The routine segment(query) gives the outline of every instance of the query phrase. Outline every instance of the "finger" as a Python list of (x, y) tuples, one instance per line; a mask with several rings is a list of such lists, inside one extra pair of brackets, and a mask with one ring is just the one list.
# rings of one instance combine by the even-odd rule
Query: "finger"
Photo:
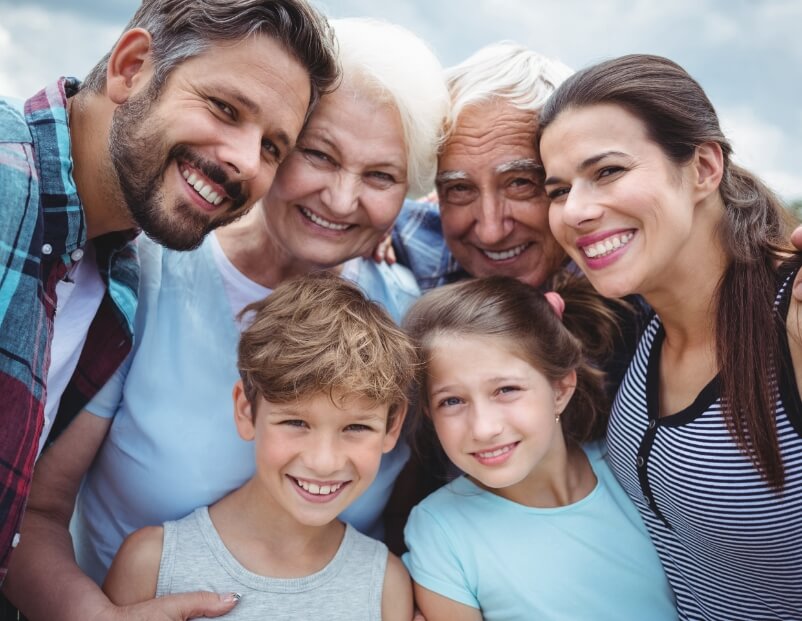
[(389, 243), (385, 253), (385, 260), (389, 266), (397, 263), (397, 258), (392, 243)]
[(802, 250), (802, 226), (798, 226), (791, 234), (791, 240), (790, 240), (794, 247), (798, 250)]
[(231, 610), (239, 600), (240, 595), (235, 593), (219, 594), (208, 592), (195, 592), (164, 596), (129, 608), (126, 619), (135, 620), (169, 619), (173, 621), (183, 621), (200, 617), (214, 618), (225, 614)]

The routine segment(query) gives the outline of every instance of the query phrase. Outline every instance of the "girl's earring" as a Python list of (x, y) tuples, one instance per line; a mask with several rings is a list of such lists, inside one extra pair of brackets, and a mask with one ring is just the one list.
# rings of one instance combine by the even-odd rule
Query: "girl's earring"
[(558, 413), (555, 417), (555, 421), (558, 425), (560, 421), (560, 419), (561, 413)]

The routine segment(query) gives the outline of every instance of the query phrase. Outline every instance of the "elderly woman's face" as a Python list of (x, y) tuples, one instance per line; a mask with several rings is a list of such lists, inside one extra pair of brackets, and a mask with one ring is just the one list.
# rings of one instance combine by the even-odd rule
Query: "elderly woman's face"
[(408, 188), (406, 147), (399, 114), (391, 104), (374, 102), (370, 97), (346, 88), (342, 88), (323, 97), (299, 139), (295, 150), (280, 167), (271, 190), (265, 199), (266, 216), (275, 239), (294, 258), (318, 267), (332, 267), (354, 257), (368, 254), (391, 227), (400, 210)]

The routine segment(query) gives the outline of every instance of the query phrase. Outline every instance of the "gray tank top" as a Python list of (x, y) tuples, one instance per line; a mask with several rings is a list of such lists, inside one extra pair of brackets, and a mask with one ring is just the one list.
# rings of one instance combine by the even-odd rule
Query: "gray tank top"
[(302, 578), (284, 579), (261, 576), (248, 571), (233, 557), (220, 538), (209, 517), (208, 507), (202, 507), (183, 519), (164, 523), (164, 540), (156, 596), (200, 590), (208, 590), (221, 593), (236, 592), (242, 594), (242, 599), (224, 619), (228, 621), (249, 621), (276, 620), (381, 621), (381, 598), (388, 553), (385, 545), (362, 534), (348, 525), (341, 545), (334, 557), (322, 570)]

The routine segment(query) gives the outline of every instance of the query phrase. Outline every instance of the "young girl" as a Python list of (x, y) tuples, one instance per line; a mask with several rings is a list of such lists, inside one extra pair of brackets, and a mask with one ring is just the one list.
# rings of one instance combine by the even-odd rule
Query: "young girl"
[(721, 130), (715, 110), (699, 84), (672, 60), (633, 54), (595, 65), (571, 77), (554, 93), (541, 114), (540, 148), (550, 203), (549, 219), (554, 235), (600, 293), (608, 297), (640, 293), (655, 311), (614, 402), (607, 439), (611, 466), (640, 511), (659, 552), (683, 618), (728, 621), (732, 619), (788, 620), (802, 618), (802, 403), (798, 392), (802, 371), (802, 327), (799, 303), (791, 299), (791, 285), (801, 262), (786, 245), (791, 223), (784, 206), (759, 179), (730, 160), (732, 149)]
[(238, 367), (242, 379), (234, 386), (234, 418), (240, 437), (254, 443), (255, 473), (245, 484), (211, 506), (201, 508), (183, 519), (136, 531), (124, 542), (108, 573), (103, 589), (116, 605), (132, 604), (168, 594), (206, 589), (220, 593), (230, 592), (240, 601), (226, 619), (246, 621), (262, 619), (408, 621), (412, 618), (412, 589), (401, 561), (388, 552), (386, 546), (336, 518), (374, 482), (382, 457), (395, 447), (406, 410), (406, 392), (412, 380), (415, 356), (409, 340), (378, 305), (367, 300), (357, 287), (337, 277), (321, 273), (281, 284), (271, 296), (246, 308), (252, 321), (244, 331), (239, 342)]
[(635, 509), (606, 466), (600, 444), (579, 444), (597, 437), (603, 429), (605, 399), (601, 374), (586, 363), (581, 345), (563, 323), (562, 312), (583, 311), (554, 293), (544, 294), (512, 278), (494, 277), (445, 286), (427, 294), (414, 305), (406, 319), (407, 330), (421, 349), (420, 406), (432, 420), (443, 450), (464, 475), (432, 494), (412, 511), (405, 533), (409, 553), (403, 558), (414, 580), (416, 601), (428, 621), (529, 620), (533, 619), (654, 620), (677, 619), (672, 595), (655, 550)]

